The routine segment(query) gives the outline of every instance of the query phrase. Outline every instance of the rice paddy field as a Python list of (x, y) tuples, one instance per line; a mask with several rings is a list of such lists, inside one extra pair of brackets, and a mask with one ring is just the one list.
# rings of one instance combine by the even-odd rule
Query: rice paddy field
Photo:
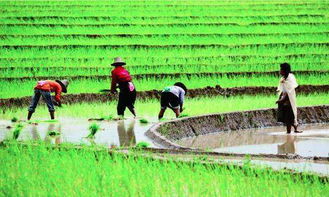
[[(126, 68), (132, 76), (137, 91), (160, 90), (181, 80), (189, 89), (198, 89), (201, 93), (193, 98), (186, 95), (184, 115), (189, 116), (225, 112), (275, 107), (276, 93), (232, 96), (207, 95), (206, 86), (233, 89), (239, 87), (278, 87), (280, 63), (288, 62), (300, 85), (309, 85), (315, 87), (312, 92), (297, 94), (298, 106), (308, 106), (329, 104), (329, 92), (315, 88), (329, 85), (329, 0), (207, 0), (161, 0), (64, 1), (14, 1), (0, 1), (0, 120), (9, 120), (15, 117), (21, 120), (26, 120), (27, 107), (1, 106), (2, 101), (13, 101), (32, 96), (34, 87), (37, 81), (47, 79), (68, 79), (70, 83), (67, 94), (63, 94), (63, 107), (56, 109), (56, 117), (97, 118), (116, 114), (116, 101), (101, 102), (96, 100), (79, 100), (72, 104), (65, 103), (65, 95), (78, 95), (85, 93), (100, 94), (100, 89), (109, 89), (113, 58), (120, 56), (127, 63)], [(60, 196), (64, 195), (71, 196), (83, 195), (90, 196), (106, 195), (117, 196), (202, 196), (327, 196), (329, 192), (329, 185), (318, 180), (296, 179), (292, 176), (260, 168), (249, 169), (229, 168), (225, 166), (208, 166), (198, 162), (194, 165), (177, 162), (160, 162), (139, 157), (133, 159), (122, 156), (110, 157), (102, 152), (95, 158), (95, 152), (88, 149), (63, 151), (48, 149), (43, 143), (39, 146), (22, 146), (14, 144), (0, 148), (0, 196), (38, 196), (49, 195)], [(141, 100), (137, 99), (136, 106), (137, 116), (149, 119), (155, 118), (160, 108), (159, 99), (149, 98)], [(49, 117), (46, 106), (39, 105), (33, 119), (44, 119)], [(165, 119), (172, 119), (174, 114), (167, 111)]]

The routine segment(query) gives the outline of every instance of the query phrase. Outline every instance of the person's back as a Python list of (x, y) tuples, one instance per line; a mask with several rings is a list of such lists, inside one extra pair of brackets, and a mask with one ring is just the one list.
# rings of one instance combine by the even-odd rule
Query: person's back
[[(27, 120), (31, 119), (32, 115), (35, 111), (36, 106), (37, 107), (40, 97), (42, 96), (47, 105), (51, 118), (51, 119), (55, 119), (54, 114), (55, 110), (54, 105), (61, 106), (61, 94), (62, 92), (66, 93), (67, 91), (68, 81), (66, 80), (54, 80), (56, 81), (48, 80), (44, 80), (42, 81), (38, 81), (36, 86), (34, 88), (34, 93), (30, 106), (29, 105)], [(54, 102), (51, 98), (51, 92), (55, 92), (55, 100)]]
[(179, 81), (172, 86), (165, 87), (161, 93), (161, 109), (159, 113), (158, 118), (160, 119), (162, 118), (167, 107), (168, 107), (174, 111), (176, 115), (176, 117), (179, 117), (180, 113), (183, 111), (183, 107), (184, 99), (187, 89), (185, 85)]
[(123, 117), (124, 115), (125, 108), (127, 107), (136, 118), (136, 114), (135, 110), (134, 105), (136, 98), (136, 90), (134, 85), (132, 82), (132, 78), (129, 72), (122, 66), (126, 65), (127, 64), (119, 57), (117, 57), (111, 65), (115, 67), (111, 72), (112, 76), (111, 88), (111, 92), (115, 94), (118, 83), (120, 91), (119, 95), (119, 99), (117, 107), (117, 112), (118, 116)]

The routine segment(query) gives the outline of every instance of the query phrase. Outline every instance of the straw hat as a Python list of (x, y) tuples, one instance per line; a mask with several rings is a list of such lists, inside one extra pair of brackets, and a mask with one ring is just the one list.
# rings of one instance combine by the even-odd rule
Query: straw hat
[(66, 80), (55, 80), (56, 82), (60, 84), (62, 88), (62, 92), (67, 93), (67, 89), (69, 82)]
[(110, 64), (113, 66), (119, 66), (126, 65), (126, 64), (122, 59), (121, 57), (118, 57), (114, 58), (114, 63)]

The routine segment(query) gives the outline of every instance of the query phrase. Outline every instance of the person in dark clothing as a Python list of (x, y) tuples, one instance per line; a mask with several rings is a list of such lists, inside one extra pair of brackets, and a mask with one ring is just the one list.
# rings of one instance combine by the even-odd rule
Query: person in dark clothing
[(280, 97), (279, 95), (279, 100), (276, 101), (276, 104), (278, 104), (278, 122), (282, 122), (286, 125), (288, 134), (291, 133), (291, 127), (294, 127), (295, 131), (293, 132), (297, 133), (301, 133), (303, 131), (298, 131), (297, 128), (298, 127), (297, 114), (296, 95), (295, 90), (298, 86), (297, 82), (294, 75), (291, 72), (291, 68), (289, 64), (288, 63), (284, 63), (280, 65), (280, 73), (282, 77), (279, 82), (278, 90)]
[(116, 93), (117, 84), (120, 90), (118, 103), (117, 108), (117, 112), (118, 116), (124, 116), (124, 113), (127, 106), (130, 111), (136, 118), (136, 114), (134, 106), (136, 98), (136, 90), (134, 85), (132, 82), (132, 78), (127, 70), (122, 66), (126, 65), (127, 64), (119, 57), (117, 57), (111, 65), (115, 67), (112, 71), (111, 93)]
[(187, 88), (186, 87), (183, 83), (179, 82), (178, 82), (174, 84), (174, 86), (165, 87), (161, 94), (161, 109), (159, 113), (158, 118), (160, 119), (162, 118), (167, 107), (168, 107), (173, 110), (176, 116), (176, 118), (179, 117), (180, 113), (183, 111), (183, 107), (184, 97), (187, 92)]
[[(58, 80), (54, 81), (48, 80), (44, 80), (46, 81), (38, 81), (38, 82), (34, 89), (34, 96), (33, 96), (31, 104), (28, 109), (28, 115), (27, 120), (31, 119), (32, 115), (35, 111), (35, 109), (37, 106), (41, 96), (42, 96), (47, 105), (51, 118), (51, 119), (55, 119), (54, 113), (55, 111), (54, 104), (60, 107), (61, 107), (61, 101), (60, 97), (62, 92), (67, 93), (68, 81), (66, 80)], [(52, 100), (51, 96), (51, 92), (55, 92), (55, 101)]]

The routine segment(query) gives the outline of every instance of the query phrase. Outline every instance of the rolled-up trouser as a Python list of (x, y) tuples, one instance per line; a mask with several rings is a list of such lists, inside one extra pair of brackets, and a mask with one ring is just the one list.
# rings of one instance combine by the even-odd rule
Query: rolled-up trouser
[(136, 91), (135, 87), (132, 91), (129, 89), (129, 82), (121, 82), (123, 83), (119, 83), (120, 92), (119, 95), (119, 99), (117, 107), (117, 114), (123, 116), (126, 108), (127, 106), (130, 110), (134, 109), (134, 106), (136, 98)]
[(29, 112), (35, 112), (35, 109), (37, 106), (41, 96), (43, 97), (43, 99), (47, 105), (49, 112), (54, 112), (55, 110), (52, 100), (50, 92), (42, 90), (36, 89), (34, 91), (34, 95), (33, 95), (31, 104), (28, 109)]

